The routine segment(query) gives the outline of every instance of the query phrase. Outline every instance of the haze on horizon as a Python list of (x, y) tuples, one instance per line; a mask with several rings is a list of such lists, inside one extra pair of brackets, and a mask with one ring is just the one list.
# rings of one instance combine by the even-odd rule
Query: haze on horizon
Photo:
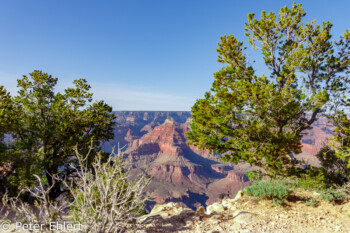
[[(75, 78), (86, 78), (91, 87), (95, 99), (102, 99), (112, 106), (114, 111), (128, 110), (133, 111), (149, 110), (154, 111), (189, 111), (195, 100), (203, 97), (205, 92), (210, 90), (213, 79), (213, 73), (219, 70), (222, 65), (218, 63), (216, 49), (220, 36), (232, 34), (249, 46), (244, 36), (244, 23), (247, 19), (247, 13), (255, 12), (258, 17), (262, 10), (278, 12), (284, 5), (291, 6), (293, 2), (289, 0), (251, 1), (233, 1), (225, 0), (215, 1), (203, 0), (185, 1), (187, 0), (165, 1), (160, 0), (148, 1), (137, 0), (133, 1), (86, 1), (80, 0), (74, 1), (15, 0), (0, 2), (0, 27), (2, 35), (0, 39), (0, 85), (4, 85), (14, 96), (16, 90), (16, 80), (36, 69), (42, 70), (59, 78), (58, 91), (70, 86)], [(343, 34), (350, 19), (349, 13), (350, 1), (344, 0), (331, 3), (325, 0), (297, 1), (302, 4), (307, 14), (306, 20), (330, 21), (333, 25), (334, 40)], [(255, 68), (258, 74), (268, 73), (255, 51), (248, 50), (251, 61), (256, 60)]]

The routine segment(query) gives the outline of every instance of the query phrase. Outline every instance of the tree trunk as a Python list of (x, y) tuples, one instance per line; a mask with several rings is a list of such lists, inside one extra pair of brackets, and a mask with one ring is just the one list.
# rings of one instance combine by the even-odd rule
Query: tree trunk
[(52, 187), (49, 193), (49, 198), (52, 200), (54, 200), (63, 193), (62, 192), (60, 185), (61, 185), (61, 182), (56, 180), (56, 182), (54, 179), (51, 174), (57, 174), (57, 169), (50, 169), (50, 172), (46, 171), (46, 177), (48, 181), (49, 187)]

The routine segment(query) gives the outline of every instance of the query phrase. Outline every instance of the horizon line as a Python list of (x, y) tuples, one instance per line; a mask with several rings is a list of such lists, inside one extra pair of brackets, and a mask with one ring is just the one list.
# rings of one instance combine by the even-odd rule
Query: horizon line
[(189, 110), (112, 110), (112, 112), (192, 112)]

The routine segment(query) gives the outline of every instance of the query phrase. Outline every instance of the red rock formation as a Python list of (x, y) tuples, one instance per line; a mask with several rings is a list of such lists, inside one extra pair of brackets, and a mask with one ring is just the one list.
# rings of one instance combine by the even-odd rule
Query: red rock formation
[[(143, 136), (139, 139), (133, 141), (131, 151), (137, 152), (139, 154), (150, 154), (157, 153), (166, 154), (172, 156), (176, 156), (183, 153), (183, 148), (187, 147), (183, 133), (184, 135), (184, 128), (175, 124), (175, 123), (170, 121), (166, 121), (163, 125), (156, 127), (151, 131)], [(153, 152), (148, 149), (154, 148)]]
[[(219, 163), (218, 158), (207, 150), (203, 152), (196, 147), (187, 145), (185, 133), (189, 130), (186, 125), (181, 125), (167, 119), (162, 125), (158, 126), (138, 139), (134, 140), (128, 152), (129, 156), (137, 168), (141, 168), (153, 177), (153, 181), (157, 182), (157, 187), (152, 187), (149, 191), (150, 195), (155, 203), (161, 203), (171, 201), (186, 202), (186, 205), (191, 206), (198, 201), (193, 197), (200, 197), (205, 206), (205, 200), (210, 199), (211, 193), (207, 190), (208, 185), (229, 176), (227, 179), (231, 186), (237, 188), (243, 185), (237, 185), (247, 181), (240, 177), (239, 175), (235, 176), (232, 166)], [(214, 191), (216, 197), (217, 192), (222, 193), (222, 187), (217, 187)], [(173, 187), (175, 191), (168, 191), (169, 187)], [(227, 188), (226, 186), (224, 191), (226, 192)], [(237, 183), (236, 186), (231, 184)], [(202, 153), (207, 156), (202, 156)]]

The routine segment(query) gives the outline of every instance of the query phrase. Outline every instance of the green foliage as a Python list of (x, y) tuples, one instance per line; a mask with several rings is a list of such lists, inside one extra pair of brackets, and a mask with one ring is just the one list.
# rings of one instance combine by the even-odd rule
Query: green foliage
[(249, 196), (253, 196), (261, 199), (265, 199), (274, 201), (275, 204), (280, 204), (285, 200), (288, 198), (292, 191), (289, 188), (286, 184), (286, 183), (280, 180), (272, 180), (268, 181), (263, 181), (253, 182), (251, 186), (249, 186), (244, 189), (244, 193), (248, 195)]
[(262, 176), (260, 172), (256, 171), (247, 171), (246, 174), (247, 178), (251, 181), (257, 181), (263, 178), (262, 177)]
[(293, 174), (289, 175), (294, 177), (295, 182), (289, 182), (292, 186), (306, 189), (311, 190), (323, 190), (334, 187), (343, 185), (349, 181), (349, 170), (346, 166), (347, 164), (337, 157), (334, 150), (327, 146), (319, 151), (315, 156), (319, 159), (320, 163), (319, 167), (309, 165), (302, 169), (295, 169)]
[[(337, 111), (329, 120), (335, 127), (335, 134), (333, 138), (332, 137), (331, 146), (332, 146), (336, 148), (335, 154), (338, 159), (339, 159), (344, 163), (345, 163), (348, 170), (348, 174), (350, 174), (350, 120), (347, 115), (344, 111)], [(348, 99), (345, 100), (348, 107), (350, 104), (350, 100)]]
[(306, 200), (305, 203), (305, 204), (309, 206), (316, 207), (319, 205), (319, 200), (318, 202), (317, 198), (310, 198)]
[(147, 211), (143, 209), (144, 210), (139, 211), (139, 214), (142, 215), (147, 215), (149, 213)]
[(328, 202), (339, 203), (350, 200), (350, 183), (348, 182), (340, 186), (336, 185), (326, 177), (327, 173), (323, 173), (324, 175), (322, 176), (323, 169), (320, 168), (316, 169), (309, 169), (308, 168), (309, 172), (305, 173), (306, 175), (292, 180), (288, 178), (278, 181), (283, 183), (287, 187), (293, 190), (297, 188), (304, 189), (314, 192), (320, 193), (320, 197), (316, 198), (306, 199), (305, 202), (306, 204), (314, 207), (318, 205), (318, 201), (321, 199)]
[(341, 203), (350, 200), (350, 182), (347, 182), (340, 186), (332, 187), (324, 190), (320, 190), (321, 196), (322, 199), (329, 202), (337, 203)]
[(333, 185), (327, 177), (327, 173), (325, 169), (312, 166), (310, 166), (305, 169), (298, 171), (300, 172), (294, 175), (298, 176), (296, 177), (294, 182), (290, 182), (291, 185), (295, 187), (311, 190), (325, 189)]
[(332, 188), (328, 188), (330, 189), (322, 190), (321, 193), (321, 198), (325, 201), (330, 202), (337, 203), (345, 201), (349, 199), (349, 195), (343, 191), (338, 189)]
[(332, 149), (328, 146), (324, 146), (315, 156), (319, 159), (320, 163), (319, 167), (312, 166), (308, 166), (303, 169), (297, 169), (295, 173), (295, 182), (289, 182), (292, 186), (306, 189), (311, 190), (325, 190), (346, 184), (349, 180), (350, 171), (347, 167), (347, 163), (340, 159), (336, 154), (335, 150)]
[[(11, 135), (11, 142), (4, 146), (0, 147), (0, 167), (4, 166), (8, 168), (6, 175), (1, 180), (5, 187), (14, 193), (19, 189), (35, 185), (34, 175), (45, 176), (49, 186), (53, 184), (52, 175), (57, 175), (62, 179), (73, 173), (68, 163), (75, 163), (76, 159), (73, 147), (77, 145), (80, 152), (85, 153), (92, 145), (91, 161), (101, 147), (101, 142), (113, 138), (113, 128), (115, 116), (112, 112), (112, 108), (102, 101), (92, 102), (92, 95), (89, 91), (90, 87), (84, 79), (74, 80), (74, 88), (68, 88), (62, 93), (53, 91), (59, 79), (35, 69), (30, 75), (18, 80), (18, 95), (11, 97), (4, 88), (0, 86), (0, 139), (3, 139), (4, 133)], [(57, 182), (50, 192), (50, 197), (55, 198), (63, 192), (61, 183)]]
[(333, 185), (342, 185), (347, 182), (349, 181), (350, 171), (350, 170), (347, 166), (349, 162), (345, 161), (339, 153), (340, 149), (340, 147), (337, 148), (338, 153), (334, 150), (327, 146), (323, 148), (316, 154), (316, 156), (319, 160), (321, 162), (321, 166), (324, 170), (324, 174), (328, 184)]
[(256, 19), (254, 14), (248, 14), (248, 21), (245, 25), (246, 35), (252, 47), (261, 51), (265, 64), (270, 72), (266, 75), (258, 76), (245, 54), (246, 47), (232, 35), (220, 37), (218, 62), (225, 64), (222, 69), (214, 74), (214, 81), (210, 92), (205, 93), (205, 98), (197, 100), (192, 109), (192, 118), (191, 131), (187, 135), (190, 144), (215, 151), (224, 155), (223, 160), (236, 164), (242, 162), (261, 167), (266, 174), (273, 177), (280, 175), (293, 175), (298, 168), (299, 161), (290, 158), (290, 154), (297, 154), (301, 152), (301, 138), (305, 131), (310, 128), (319, 115), (338, 106), (344, 106), (341, 98), (347, 94), (348, 73), (350, 61), (350, 36), (348, 31), (337, 41), (333, 42), (331, 36), (331, 23), (327, 22), (317, 25), (315, 21), (308, 23), (302, 22), (305, 13), (300, 4), (293, 4), (292, 8), (284, 7), (280, 10), (279, 14), (262, 12), (260, 19)]

